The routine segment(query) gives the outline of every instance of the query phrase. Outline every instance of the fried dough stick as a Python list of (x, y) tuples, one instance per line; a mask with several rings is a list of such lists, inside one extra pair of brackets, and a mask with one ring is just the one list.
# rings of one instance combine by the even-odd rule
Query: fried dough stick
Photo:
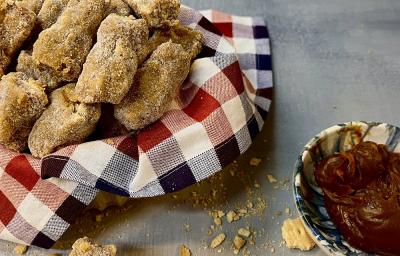
[(18, 6), (14, 4), (9, 4), (8, 1), (0, 1), (0, 77), (4, 74), (6, 69), (10, 63), (13, 56), (22, 45), (29, 36), (35, 24), (36, 16), (33, 12), (25, 8)]
[(58, 17), (62, 14), (63, 10), (67, 7), (69, 0), (44, 0), (42, 7), (39, 12), (38, 15), (38, 20), (37, 22), (41, 30), (47, 29), (57, 21)]
[(43, 4), (44, 0), (17, 0), (16, 3), (17, 5), (25, 8), (29, 10), (30, 10), (36, 14), (38, 14)]
[(129, 6), (122, 0), (106, 0), (106, 9), (104, 17), (107, 17), (109, 14), (114, 13), (123, 16), (128, 16), (131, 14), (131, 10)]
[(82, 142), (93, 132), (100, 117), (101, 112), (101, 108), (100, 104), (89, 105), (82, 103), (73, 103), (74, 97), (73, 92), (75, 84), (69, 84), (52, 92), (50, 98), (51, 103), (34, 125), (28, 139), (28, 146), (33, 156), (41, 158), (55, 151), (61, 147)]
[(18, 151), (22, 151), (26, 149), (29, 134), (34, 123), (40, 116), (48, 103), (48, 99), (41, 83), (28, 77), (26, 74), (18, 72), (14, 72), (3, 76), (0, 82), (0, 143), (13, 150)]
[(114, 114), (116, 118), (130, 130), (135, 130), (140, 129), (154, 122), (160, 118), (168, 108), (170, 103), (176, 96), (180, 87), (186, 78), (189, 72), (191, 59), (189, 54), (185, 51), (181, 45), (170, 42), (168, 42), (159, 46), (150, 57), (136, 73), (134, 84), (126, 96), (120, 104), (114, 106)]
[(66, 81), (75, 81), (79, 76), (83, 64), (93, 44), (93, 38), (97, 29), (100, 24), (104, 14), (105, 8), (105, 4), (104, 0), (70, 0), (67, 6), (55, 24), (40, 33), (38, 38), (33, 47), (32, 57), (36, 64), (42, 64), (51, 68)]
[(133, 10), (138, 16), (146, 20), (150, 28), (155, 28), (170, 27), (174, 26), (178, 24), (178, 17), (180, 9), (180, 4), (179, 0), (124, 0)]
[(63, 79), (59, 76), (58, 76), (54, 70), (42, 64), (37, 65), (32, 59), (31, 52), (27, 51), (21, 51), (21, 52), (18, 58), (18, 63), (16, 69), (19, 72), (23, 72), (29, 76), (35, 79), (40, 81), (45, 87), (51, 90), (55, 89), (62, 83)]
[(127, 17), (114, 14), (110, 14), (101, 24), (97, 34), (97, 42), (91, 50), (83, 67), (83, 71), (78, 80), (75, 91), (78, 101), (86, 103), (111, 103), (115, 104), (120, 103), (132, 85), (138, 64), (136, 50), (147, 42), (149, 34), (146, 22), (142, 19), (137, 20), (132, 16)]
[(160, 45), (171, 40), (174, 43), (181, 44), (184, 50), (190, 54), (192, 59), (193, 59), (201, 52), (203, 43), (203, 35), (199, 32), (193, 30), (193, 29), (186, 27), (182, 25), (178, 25), (175, 27), (173, 27), (169, 30), (156, 30), (153, 34), (149, 40), (149, 42), (146, 46), (147, 55), (148, 54), (154, 51)]

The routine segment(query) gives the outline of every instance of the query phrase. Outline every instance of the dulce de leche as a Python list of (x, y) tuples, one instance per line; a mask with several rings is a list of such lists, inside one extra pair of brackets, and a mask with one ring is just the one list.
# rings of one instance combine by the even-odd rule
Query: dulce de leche
[(385, 145), (380, 145), (373, 142), (362, 142), (348, 151), (332, 154), (315, 165), (315, 177), (317, 182), (324, 191), (325, 205), (332, 220), (340, 231), (347, 242), (354, 247), (369, 253), (376, 253), (380, 255), (400, 255), (400, 154), (390, 152)]

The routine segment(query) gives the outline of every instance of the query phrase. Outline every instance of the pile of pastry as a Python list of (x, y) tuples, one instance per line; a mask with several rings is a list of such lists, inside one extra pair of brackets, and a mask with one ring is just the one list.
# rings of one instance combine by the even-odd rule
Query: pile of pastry
[(21, 152), (29, 152), (36, 157), (42, 157), (53, 152), (62, 147), (83, 142), (87, 140), (119, 135), (143, 128), (159, 119), (168, 110), (170, 102), (176, 97), (180, 87), (188, 75), (192, 60), (200, 53), (202, 46), (202, 34), (179, 24), (178, 17), (180, 6), (179, 0), (0, 0), (0, 144), (10, 149)]

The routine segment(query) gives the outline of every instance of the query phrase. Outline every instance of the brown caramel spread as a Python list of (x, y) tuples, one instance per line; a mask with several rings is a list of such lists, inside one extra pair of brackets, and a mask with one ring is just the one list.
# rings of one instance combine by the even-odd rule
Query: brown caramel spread
[(363, 142), (348, 151), (334, 154), (320, 161), (315, 167), (315, 179), (324, 191), (325, 205), (332, 220), (341, 232), (346, 241), (354, 247), (369, 253), (376, 253), (380, 255), (400, 255), (400, 154), (389, 152), (385, 145), (379, 145), (373, 142)]

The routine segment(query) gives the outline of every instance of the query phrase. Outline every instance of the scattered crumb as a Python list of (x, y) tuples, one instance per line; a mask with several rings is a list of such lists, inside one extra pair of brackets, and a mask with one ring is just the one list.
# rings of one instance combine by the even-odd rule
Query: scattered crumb
[(249, 161), (250, 166), (256, 166), (254, 167), (259, 166), (259, 164), (260, 164), (262, 160), (259, 158), (251, 158), (250, 163)]
[(246, 228), (240, 228), (238, 231), (238, 233), (240, 236), (248, 238), (250, 236), (251, 232)]
[(285, 241), (288, 248), (295, 248), (299, 249), (303, 251), (307, 251), (310, 250), (315, 247), (315, 243), (307, 233), (299, 217), (296, 219), (288, 219), (284, 221), (282, 228), (282, 236)]
[(242, 214), (247, 214), (248, 212), (249, 211), (245, 208), (241, 208), (240, 210), (239, 208), (239, 213)]
[(237, 235), (234, 238), (233, 242), (234, 250), (234, 254), (238, 254), (239, 252), (245, 244), (246, 242), (243, 238)]
[(187, 246), (183, 245), (181, 245), (179, 251), (179, 256), (191, 256), (191, 252), (190, 250)]
[(226, 237), (227, 236), (223, 233), (222, 233), (218, 235), (211, 241), (210, 247), (213, 248), (215, 248), (222, 244), (224, 241)]
[(253, 208), (253, 204), (254, 203), (250, 202), (247, 204), (247, 208), (252, 209)]
[(14, 252), (17, 254), (21, 255), (26, 253), (28, 249), (28, 246), (24, 245), (18, 245), (14, 248)]
[(221, 226), (222, 225), (222, 221), (221, 218), (217, 217), (215, 219), (214, 217), (214, 222), (217, 226)]
[(270, 184), (271, 183), (277, 183), (278, 181), (275, 177), (270, 174), (269, 175), (268, 173), (267, 178)]
[(285, 212), (286, 214), (290, 214), (290, 209), (289, 208), (285, 208)]
[(94, 241), (86, 237), (76, 240), (75, 242), (72, 246), (72, 252), (68, 255), (71, 256), (81, 256), (100, 255), (115, 256), (117, 252), (117, 249), (115, 245), (104, 245), (104, 246), (96, 244)]
[(235, 211), (229, 211), (226, 215), (226, 216), (228, 223), (232, 223), (232, 222), (240, 219), (240, 216), (237, 215)]
[(225, 214), (223, 211), (219, 210), (217, 212), (217, 216), (220, 218), (226, 215)]
[(271, 250), (271, 253), (273, 253), (275, 252), (275, 248), (271, 248), (270, 252)]

